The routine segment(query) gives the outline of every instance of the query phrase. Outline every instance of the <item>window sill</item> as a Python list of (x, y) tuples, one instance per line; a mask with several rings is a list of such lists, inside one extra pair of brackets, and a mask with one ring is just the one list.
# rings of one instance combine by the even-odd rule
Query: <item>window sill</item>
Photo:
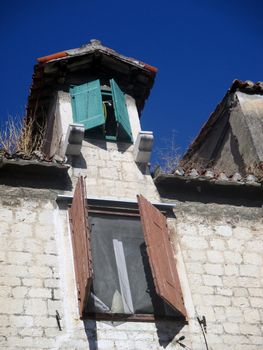
[(89, 312), (85, 313), (82, 319), (84, 320), (88, 319), (92, 319), (100, 321), (115, 321), (136, 322), (154, 322), (158, 320), (167, 321), (179, 321), (185, 324), (185, 325), (189, 323), (188, 322), (183, 315), (182, 315), (178, 313), (178, 316), (159, 316), (152, 314), (135, 314), (131, 315), (123, 314), (112, 314), (106, 313), (102, 314), (98, 313), (87, 313)]

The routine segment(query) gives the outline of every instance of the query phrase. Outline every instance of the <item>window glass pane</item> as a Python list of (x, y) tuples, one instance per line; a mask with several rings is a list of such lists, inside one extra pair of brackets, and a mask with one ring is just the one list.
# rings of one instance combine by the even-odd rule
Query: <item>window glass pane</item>
[(137, 218), (113, 215), (89, 214), (89, 223), (91, 230), (91, 242), (93, 263), (94, 277), (90, 296), (87, 307), (87, 312), (131, 314), (141, 313), (146, 314), (170, 315), (170, 311), (174, 314), (155, 293), (151, 272), (146, 251), (140, 220)]

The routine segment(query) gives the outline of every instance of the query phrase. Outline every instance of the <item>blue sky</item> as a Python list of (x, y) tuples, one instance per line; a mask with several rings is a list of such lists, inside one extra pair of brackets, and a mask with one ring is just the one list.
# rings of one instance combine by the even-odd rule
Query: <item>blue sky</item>
[(173, 129), (176, 143), (182, 153), (196, 135), (225, 93), (234, 79), (258, 81), (263, 79), (263, 2), (259, 0), (248, 1), (238, 0), (169, 0), (157, 1), (153, 0), (113, 1), (96, 0), (54, 1), (16, 1), (10, 0), (1, 4), (0, 13), (1, 53), (0, 59), (1, 93), (0, 115), (2, 122), (10, 115), (21, 116), (24, 112), (34, 64), (37, 58), (63, 50), (78, 47), (93, 38), (100, 39), (104, 45), (112, 48), (125, 55), (137, 58), (158, 68), (158, 74), (151, 94), (142, 115), (142, 126), (144, 130), (153, 130), (155, 137), (155, 149), (165, 146), (164, 140), (171, 138)]

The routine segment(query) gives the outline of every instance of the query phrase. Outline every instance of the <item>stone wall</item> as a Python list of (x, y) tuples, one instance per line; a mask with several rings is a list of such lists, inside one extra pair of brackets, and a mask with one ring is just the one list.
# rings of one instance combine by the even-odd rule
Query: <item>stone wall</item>
[[(262, 231), (263, 227), (262, 208), (250, 205), (215, 204), (212, 200), (207, 204), (196, 201), (176, 201), (175, 216), (168, 219), (177, 259), (178, 269), (189, 319), (189, 326), (180, 321), (132, 322), (110, 322), (86, 320), (84, 322), (79, 319), (73, 259), (67, 209), (70, 201), (57, 200), (57, 195), (65, 193), (57, 190), (25, 188), (1, 186), (0, 224), (0, 255), (1, 259), (0, 282), (0, 349), (68, 349), (112, 350), (161, 349), (179, 349), (177, 339), (184, 334), (183, 343), (195, 350), (205, 349), (204, 339), (196, 317), (205, 315), (208, 323), (207, 336), (210, 350), (239, 349), (259, 350), (263, 346), (263, 308)], [(88, 197), (134, 200), (137, 193), (141, 193), (153, 201), (158, 201), (159, 197), (147, 168), (141, 168), (133, 162), (132, 145), (97, 142), (84, 142), (82, 158), (70, 160), (73, 166), (69, 171), (74, 186), (79, 175), (86, 176)], [(56, 315), (61, 318), (58, 325)], [(36, 187), (36, 181), (33, 176), (32, 180)]]
[[(239, 350), (247, 349), (251, 350), (262, 349), (263, 339), (263, 238), (263, 216), (262, 208), (221, 204), (190, 202), (178, 202), (175, 211), (176, 218), (172, 223), (177, 234), (173, 236), (175, 246), (179, 248), (182, 255), (184, 269), (180, 270), (181, 276), (186, 273), (188, 286), (184, 286), (184, 292), (188, 306), (188, 310), (191, 314), (193, 321), (195, 317), (205, 315), (207, 322), (207, 337), (209, 349), (218, 350), (228, 349)], [(193, 328), (185, 339), (189, 338), (193, 349), (204, 349), (204, 338), (194, 335)], [(187, 288), (191, 291), (189, 296)]]
[(92, 141), (83, 141), (82, 152), (82, 156), (72, 160), (72, 176), (74, 184), (80, 175), (86, 176), (87, 196), (102, 198), (110, 197), (117, 199), (122, 199), (136, 201), (136, 195), (141, 193), (150, 200), (159, 201), (159, 196), (154, 184), (147, 165), (138, 166), (134, 161), (133, 150), (133, 144), (120, 143), (100, 141), (96, 140)]

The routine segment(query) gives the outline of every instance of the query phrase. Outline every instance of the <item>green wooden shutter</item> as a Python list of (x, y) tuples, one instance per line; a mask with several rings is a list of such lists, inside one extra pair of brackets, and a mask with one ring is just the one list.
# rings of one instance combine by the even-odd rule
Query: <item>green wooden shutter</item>
[(100, 84), (100, 80), (96, 80), (91, 82), (70, 88), (70, 92), (72, 100), (73, 120), (77, 123), (84, 124), (85, 130), (90, 129), (104, 124), (105, 120), (103, 111), (102, 98)]
[(127, 137), (132, 140), (132, 135), (129, 117), (126, 105), (125, 96), (117, 84), (112, 78), (110, 82), (112, 92), (114, 111), (115, 109), (115, 116), (120, 128), (121, 128), (121, 133), (125, 135)]

